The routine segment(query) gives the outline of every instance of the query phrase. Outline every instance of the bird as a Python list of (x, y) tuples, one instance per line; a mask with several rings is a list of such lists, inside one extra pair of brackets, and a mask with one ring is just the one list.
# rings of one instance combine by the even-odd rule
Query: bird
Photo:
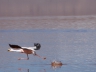
[(59, 68), (63, 65), (61, 61), (56, 61), (56, 60), (52, 62), (51, 63), (51, 67), (52, 65), (53, 69)]
[(45, 60), (47, 58), (45, 57), (41, 57), (41, 56), (37, 54), (35, 50), (39, 50), (41, 48), (41, 44), (39, 43), (34, 43), (34, 47), (22, 47), (18, 45), (10, 44), (9, 43), (10, 48), (7, 50), (10, 52), (14, 52), (25, 53), (27, 56), (27, 58), (18, 58), (18, 60), (24, 59), (25, 60), (29, 60), (29, 58), (28, 54), (34, 54), (32, 55), (37, 56)]

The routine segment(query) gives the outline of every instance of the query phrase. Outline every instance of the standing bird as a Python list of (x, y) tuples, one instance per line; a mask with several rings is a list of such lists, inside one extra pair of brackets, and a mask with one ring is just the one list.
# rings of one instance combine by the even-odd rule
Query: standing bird
[(34, 54), (32, 55), (37, 56), (43, 59), (47, 59), (44, 57), (44, 58), (40, 56), (37, 54), (36, 54), (35, 50), (39, 50), (41, 46), (39, 43), (34, 43), (34, 47), (22, 47), (18, 45), (14, 45), (10, 44), (9, 45), (11, 48), (7, 50), (11, 52), (11, 51), (14, 52), (18, 52), (27, 54), (27, 58), (18, 58), (18, 60), (25, 59), (25, 60), (29, 60), (29, 58), (28, 54)]

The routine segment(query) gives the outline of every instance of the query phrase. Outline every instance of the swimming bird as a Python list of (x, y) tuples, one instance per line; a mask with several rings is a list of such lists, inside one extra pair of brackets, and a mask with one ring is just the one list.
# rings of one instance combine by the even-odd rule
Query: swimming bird
[(37, 52), (34, 50), (39, 50), (41, 47), (40, 43), (34, 43), (34, 47), (22, 47), (18, 45), (9, 44), (10, 47), (12, 47), (8, 49), (8, 51), (13, 52), (18, 52), (27, 54), (27, 58), (18, 58), (18, 60), (25, 59), (25, 60), (29, 60), (29, 58), (28, 54), (34, 54), (32, 55), (37, 56), (43, 59), (47, 59), (44, 57), (42, 57), (35, 53)]
[(61, 61), (54, 61), (50, 63), (52, 64), (50, 65), (54, 68), (52, 69), (59, 68), (63, 65)]

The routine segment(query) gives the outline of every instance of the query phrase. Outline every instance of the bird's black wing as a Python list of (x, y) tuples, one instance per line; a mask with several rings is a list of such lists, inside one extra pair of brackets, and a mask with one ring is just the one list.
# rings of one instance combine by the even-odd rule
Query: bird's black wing
[(9, 44), (10, 47), (13, 48), (17, 48), (18, 49), (23, 47), (17, 45), (13, 45)]

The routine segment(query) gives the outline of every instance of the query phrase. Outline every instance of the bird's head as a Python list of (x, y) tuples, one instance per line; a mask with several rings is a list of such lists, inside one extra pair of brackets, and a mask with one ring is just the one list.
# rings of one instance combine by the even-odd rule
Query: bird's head
[(8, 49), (9, 52), (13, 51), (15, 51), (11, 48)]
[(34, 50), (39, 50), (41, 46), (40, 43), (34, 43), (34, 46), (36, 46), (36, 49)]
[(11, 51), (11, 48), (9, 48), (8, 51)]

